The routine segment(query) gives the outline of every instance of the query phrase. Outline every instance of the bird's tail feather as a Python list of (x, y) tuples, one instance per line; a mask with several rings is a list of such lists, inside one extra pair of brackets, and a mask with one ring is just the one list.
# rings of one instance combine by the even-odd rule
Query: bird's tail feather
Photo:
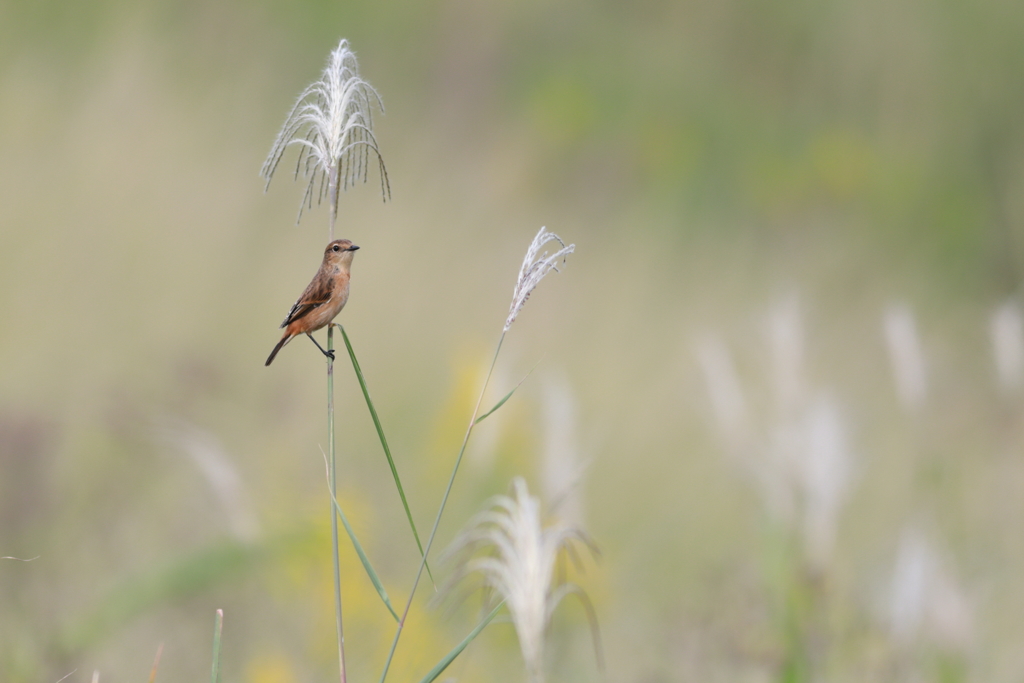
[(290, 340), (293, 336), (289, 334), (285, 334), (275, 347), (266, 361), (265, 366), (269, 366), (272, 362), (278, 353)]

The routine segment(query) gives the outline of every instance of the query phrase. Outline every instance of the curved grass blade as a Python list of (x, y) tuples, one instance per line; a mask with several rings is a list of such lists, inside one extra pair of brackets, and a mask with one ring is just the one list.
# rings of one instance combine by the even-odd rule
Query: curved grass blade
[(518, 387), (518, 385), (514, 388), (499, 401), (497, 403), (492, 409), (480, 416), (474, 421), (474, 425), (477, 424), (496, 411), (509, 399)]
[(533, 368), (530, 371), (519, 383), (500, 400), (488, 411), (474, 420), (473, 425), (475, 425), (482, 421), (500, 408), (513, 394), (526, 380), (533, 371)]
[[(410, 509), (389, 447), (376, 411), (369, 394), (365, 379), (347, 334), (343, 326), (337, 323), (333, 324), (340, 329), (357, 377), (378, 435), (391, 470), (413, 534), (422, 557), (424, 553), (423, 547), (412, 517)], [(427, 563), (426, 570), (433, 583), (432, 573)]]
[(371, 564), (369, 559), (355, 535), (337, 500), (332, 496), (333, 505), (347, 532), (366, 572), (382, 600), (396, 621), (397, 622), (399, 618), (390, 602), (388, 595), (383, 585)]
[(574, 584), (563, 584), (562, 589), (562, 596), (558, 598), (559, 601), (566, 595), (572, 594), (578, 598), (585, 611), (587, 620), (590, 627), (592, 640), (595, 653), (595, 658), (598, 669), (602, 675), (606, 675), (606, 666), (604, 658), (602, 642), (599, 623), (597, 618), (597, 614), (592, 602), (583, 590)]
[(432, 683), (468, 645), (493, 619), (504, 604), (503, 600), (473, 629), (466, 638), (443, 658), (421, 681), (421, 683)]

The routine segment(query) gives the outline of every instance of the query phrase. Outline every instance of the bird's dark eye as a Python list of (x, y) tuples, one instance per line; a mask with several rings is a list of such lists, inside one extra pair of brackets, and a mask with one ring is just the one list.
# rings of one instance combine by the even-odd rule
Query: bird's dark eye
[(333, 250), (335, 252), (341, 251), (339, 245), (334, 245)]

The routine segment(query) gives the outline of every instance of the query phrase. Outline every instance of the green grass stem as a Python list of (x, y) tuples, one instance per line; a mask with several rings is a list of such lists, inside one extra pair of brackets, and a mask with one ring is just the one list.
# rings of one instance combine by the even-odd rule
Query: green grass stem
[(481, 404), (503, 343), (507, 330), (504, 330), (501, 335), (470, 420), (456, 460), (430, 533), (424, 553), (406, 604), (384, 666), (380, 682), (384, 683), (413, 600), (420, 580), (442, 516), (470, 437), (477, 420)]
[[(334, 414), (333, 359), (329, 356), (327, 362), (328, 404), (329, 460), (329, 470), (330, 490), (332, 499), (331, 518), (332, 544), (335, 596), (336, 623), (340, 679), (341, 683), (346, 683), (346, 668), (345, 661), (341, 595), (338, 532), (338, 525), (337, 516), (334, 511), (333, 503), (336, 499), (336, 468)], [(333, 327), (329, 325), (327, 335), (327, 346), (328, 352), (333, 352)], [(332, 210), (332, 229), (334, 212)]]
[(215, 625), (213, 643), (213, 656), (211, 676), (211, 683), (219, 683), (220, 669), (220, 661), (221, 639), (223, 620), (223, 609), (217, 609), (215, 617)]

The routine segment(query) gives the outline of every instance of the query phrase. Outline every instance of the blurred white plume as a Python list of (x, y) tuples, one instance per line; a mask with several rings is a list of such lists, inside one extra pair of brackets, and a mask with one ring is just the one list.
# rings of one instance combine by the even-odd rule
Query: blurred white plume
[(910, 529), (904, 531), (898, 551), (888, 596), (887, 616), (892, 635), (896, 641), (905, 646), (923, 637), (938, 645), (951, 650), (961, 650), (971, 643), (974, 629), (972, 609), (968, 599), (949, 572), (936, 551), (918, 530)]
[(260, 534), (260, 526), (249, 502), (240, 476), (220, 442), (213, 434), (187, 422), (173, 419), (165, 419), (158, 429), (160, 436), (189, 456), (206, 481), (223, 510), (229, 532), (238, 540), (248, 542), (256, 540)]
[(768, 512), (778, 521), (800, 536), (807, 562), (815, 569), (823, 569), (832, 557), (840, 514), (853, 478), (853, 467), (844, 417), (838, 402), (828, 391), (809, 391), (804, 364), (804, 328), (798, 295), (793, 294), (781, 300), (771, 308), (767, 317), (767, 340), (770, 351), (770, 373), (773, 402), (760, 412), (751, 409), (728, 347), (718, 336), (706, 335), (697, 342), (695, 352), (706, 381), (719, 432), (727, 452), (754, 482)]
[(990, 328), (994, 361), (1000, 388), (1007, 392), (1020, 390), (1024, 376), (1024, 325), (1019, 306), (1012, 299), (999, 306), (992, 314)]
[(551, 511), (556, 512), (561, 519), (571, 524), (582, 524), (584, 520), (584, 510), (583, 497), (580, 490), (586, 466), (579, 451), (578, 434), (578, 404), (568, 379), (564, 373), (552, 373), (546, 377), (542, 387), (544, 439), (541, 468), (541, 479), (544, 496)]
[(909, 306), (904, 303), (890, 304), (885, 311), (883, 321), (884, 336), (890, 359), (897, 395), (905, 408), (916, 412), (923, 407), (927, 393), (927, 372), (926, 363), (919, 339), (915, 319)]

